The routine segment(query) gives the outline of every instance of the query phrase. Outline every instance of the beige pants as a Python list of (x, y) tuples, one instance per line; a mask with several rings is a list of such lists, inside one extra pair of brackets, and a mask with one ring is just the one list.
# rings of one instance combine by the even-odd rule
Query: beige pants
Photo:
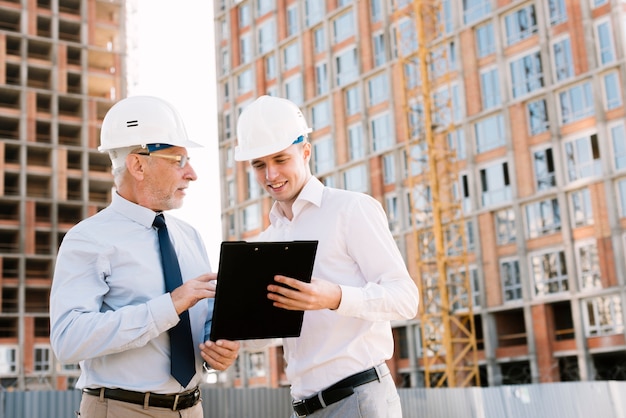
[(203, 410), (201, 401), (192, 407), (178, 411), (173, 411), (167, 408), (149, 407), (146, 409), (141, 405), (108, 399), (104, 399), (101, 401), (99, 397), (85, 394), (81, 398), (80, 411), (77, 416), (80, 418), (133, 418), (138, 417), (165, 418), (203, 418)]

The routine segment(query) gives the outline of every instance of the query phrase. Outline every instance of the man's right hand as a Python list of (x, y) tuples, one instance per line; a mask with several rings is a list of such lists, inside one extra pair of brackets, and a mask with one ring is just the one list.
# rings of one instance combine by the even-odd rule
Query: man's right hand
[(217, 273), (208, 273), (187, 281), (171, 292), (171, 298), (177, 313), (179, 315), (193, 306), (199, 301), (207, 298), (211, 298), (215, 296)]

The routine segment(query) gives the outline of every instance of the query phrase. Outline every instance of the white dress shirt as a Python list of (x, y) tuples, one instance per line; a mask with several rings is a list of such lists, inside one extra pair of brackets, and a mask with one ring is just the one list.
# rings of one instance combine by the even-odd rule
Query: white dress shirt
[[(77, 384), (77, 388), (94, 387), (119, 388), (143, 392), (176, 393), (185, 390), (170, 374), (170, 345), (167, 331), (180, 321), (169, 293), (165, 293), (165, 286), (161, 264), (157, 231), (152, 225), (156, 212), (126, 200), (114, 192), (111, 205), (95, 215), (77, 224), (64, 237), (57, 258), (51, 292), (50, 311), (52, 348), (59, 361), (66, 363), (80, 363), (81, 375)], [(168, 231), (179, 259), (183, 282), (211, 271), (209, 261), (202, 239), (198, 232), (188, 224), (174, 217), (164, 214)], [(199, 302), (189, 310), (196, 360), (196, 374), (186, 388), (197, 386), (203, 371), (198, 345), (205, 340), (205, 327), (210, 327), (213, 298)]]
[(389, 229), (386, 215), (378, 201), (365, 194), (325, 187), (318, 179), (311, 177), (293, 205), (293, 217), (291, 221), (284, 216), (278, 205), (274, 204), (270, 214), (271, 225), (258, 238), (262, 241), (319, 240), (313, 272), (313, 277), (327, 280), (341, 285), (342, 297), (338, 310), (305, 311), (301, 337), (283, 339), (286, 364), (286, 374), (291, 386), (292, 396), (296, 399), (305, 398), (348, 376), (382, 363), (393, 355), (393, 342), (390, 321), (415, 318), (418, 305), (418, 290), (408, 271)]

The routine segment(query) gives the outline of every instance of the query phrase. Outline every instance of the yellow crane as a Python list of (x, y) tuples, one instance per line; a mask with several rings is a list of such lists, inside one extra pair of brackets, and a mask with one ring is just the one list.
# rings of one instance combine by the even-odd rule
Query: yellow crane
[(407, 165), (408, 169), (407, 186), (410, 191), (412, 232), (418, 286), (421, 297), (419, 314), (422, 346), (421, 363), (426, 387), (463, 387), (480, 385), (471, 283), (472, 278), (468, 265), (465, 219), (462, 206), (462, 196), (458, 177), (459, 165), (454, 148), (449, 146), (448, 139), (454, 131), (455, 109), (450, 81), (455, 69), (451, 68), (445, 28), (445, 15), (441, 0), (394, 0), (394, 20), (400, 79), (403, 87), (403, 105), (407, 115), (405, 124)]

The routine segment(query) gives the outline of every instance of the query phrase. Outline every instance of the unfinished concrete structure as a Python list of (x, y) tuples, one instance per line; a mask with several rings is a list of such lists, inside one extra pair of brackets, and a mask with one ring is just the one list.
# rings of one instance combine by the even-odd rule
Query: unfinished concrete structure
[(49, 294), (56, 252), (65, 232), (79, 221), (105, 207), (110, 200), (112, 181), (108, 156), (97, 151), (101, 120), (108, 109), (125, 94), (124, 73), (125, 36), (123, 31), (125, 15), (125, 0), (1, 0), (0, 5), (0, 385), (5, 388), (46, 389), (72, 387), (78, 373), (78, 366), (55, 364), (49, 343)]

